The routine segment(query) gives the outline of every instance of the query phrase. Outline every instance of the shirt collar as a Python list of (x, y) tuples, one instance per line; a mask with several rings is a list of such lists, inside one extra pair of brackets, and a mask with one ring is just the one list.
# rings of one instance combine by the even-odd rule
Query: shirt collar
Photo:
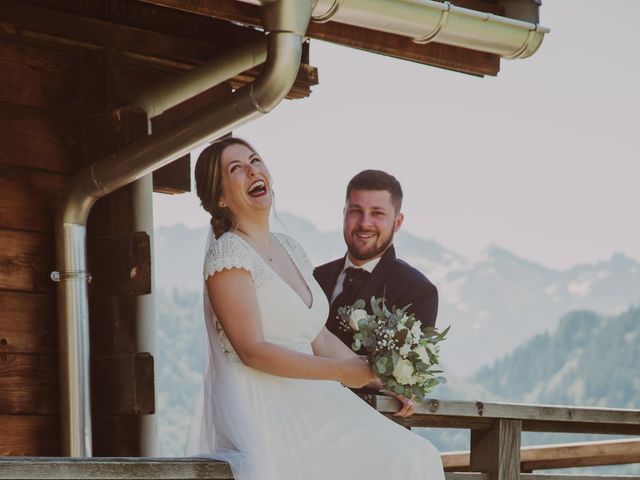
[(345, 263), (342, 271), (343, 271), (350, 267), (359, 268), (363, 269), (371, 274), (377, 265), (381, 259), (381, 256), (371, 260), (364, 264), (359, 266), (353, 264), (347, 255), (345, 258)]

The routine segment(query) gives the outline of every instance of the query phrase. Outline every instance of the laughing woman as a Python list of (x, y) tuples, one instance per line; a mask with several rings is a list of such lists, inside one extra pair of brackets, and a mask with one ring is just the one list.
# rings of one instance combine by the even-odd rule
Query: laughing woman
[(269, 218), (273, 200), (272, 179), (265, 163), (250, 143), (236, 138), (228, 138), (209, 145), (198, 158), (195, 172), (197, 192), (203, 207), (211, 216), (211, 231), (204, 262), (204, 306), (209, 349), (203, 392), (192, 425), (188, 454), (230, 461), (236, 480), (369, 479), (443, 480), (444, 476), (439, 454), (429, 442), (394, 423), (372, 409), (345, 387), (360, 387), (376, 380), (366, 361), (355, 354), (324, 327), (329, 307), (325, 296), (312, 275), (313, 268), (302, 248), (291, 237), (270, 232)]

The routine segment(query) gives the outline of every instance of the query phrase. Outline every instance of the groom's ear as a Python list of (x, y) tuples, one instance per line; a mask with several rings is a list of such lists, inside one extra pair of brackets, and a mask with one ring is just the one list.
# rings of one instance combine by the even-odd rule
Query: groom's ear
[(394, 231), (397, 232), (398, 232), (403, 222), (404, 218), (404, 216), (402, 212), (398, 213), (395, 220)]

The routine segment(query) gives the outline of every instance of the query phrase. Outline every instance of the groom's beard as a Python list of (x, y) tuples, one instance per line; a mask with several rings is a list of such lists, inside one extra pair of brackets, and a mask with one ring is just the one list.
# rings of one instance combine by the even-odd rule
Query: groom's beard
[[(345, 243), (346, 243), (349, 255), (353, 259), (360, 261), (366, 261), (370, 259), (376, 258), (384, 253), (392, 243), (394, 234), (394, 230), (391, 230), (389, 234), (384, 238), (380, 232), (372, 232), (359, 230), (351, 232), (351, 235), (344, 234)], [(362, 246), (357, 245), (356, 240), (352, 237), (358, 233), (374, 233), (377, 235), (372, 245)]]

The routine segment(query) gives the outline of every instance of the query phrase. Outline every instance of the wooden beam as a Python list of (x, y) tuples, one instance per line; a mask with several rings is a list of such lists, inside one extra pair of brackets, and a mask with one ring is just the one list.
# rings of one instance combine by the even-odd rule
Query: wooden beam
[(18, 479), (35, 478), (56, 480), (83, 479), (103, 479), (118, 480), (141, 479), (173, 480), (179, 479), (224, 480), (233, 480), (233, 476), (230, 468), (227, 463), (213, 460), (205, 460), (194, 458), (97, 458), (0, 458), (0, 479)]
[(522, 470), (529, 471), (545, 469), (593, 466), (614, 465), (636, 463), (640, 463), (640, 438), (631, 440), (615, 440), (591, 442), (524, 447), (521, 454)]
[[(478, 421), (485, 422), (492, 419), (510, 419), (522, 421), (523, 431), (553, 431), (603, 433), (622, 433), (640, 436), (640, 410), (543, 405), (458, 401), (427, 399), (417, 405), (416, 412), (411, 418), (411, 426), (431, 426), (431, 418), (440, 419), (448, 417), (458, 423), (458, 428), (463, 428), (468, 420), (470, 427), (465, 428), (474, 428)], [(373, 396), (372, 402), (381, 413), (395, 413), (399, 406), (398, 401), (390, 397), (380, 396)]]
[[(421, 45), (412, 42), (409, 38), (333, 22), (319, 24), (312, 22), (307, 32), (309, 37), (385, 55), (477, 75), (498, 75), (500, 58), (496, 55), (434, 43)], [(149, 3), (242, 23), (255, 26), (261, 25), (259, 7), (230, 0), (212, 0), (207, 2), (176, 0), (144, 0)], [(501, 11), (499, 6), (489, 2), (474, 1), (470, 2), (461, 1), (455, 4), (477, 8), (483, 6), (485, 11)]]
[[(58, 422), (56, 417), (50, 416), (18, 415), (0, 415), (0, 457), (14, 455), (19, 456), (53, 456), (59, 454), (58, 445)], [(4, 475), (7, 479), (8, 472), (3, 465), (0, 469), (0, 479)], [(36, 478), (35, 474), (25, 478)], [(0, 458), (0, 463), (7, 460)]]
[[(521, 448), (521, 471), (530, 472), (534, 470), (594, 466), (617, 465), (635, 463), (640, 463), (640, 439), (624, 440), (614, 440), (530, 446)], [(470, 451), (463, 452), (447, 452), (440, 454), (446, 471), (467, 471), (470, 467)]]
[(155, 404), (153, 358), (149, 353), (134, 353), (97, 357), (92, 360), (92, 401), (93, 411), (96, 416), (129, 415), (136, 415), (151, 414), (155, 412)]
[(95, 236), (88, 239), (88, 261), (89, 271), (92, 275), (89, 291), (91, 296), (126, 295), (143, 295), (151, 292), (151, 260), (149, 235), (145, 232), (131, 232), (109, 235)]
[(640, 476), (634, 476), (602, 475), (586, 475), (582, 476), (573, 474), (572, 475), (552, 474), (531, 474), (523, 473), (519, 476), (521, 480), (640, 480)]
[(520, 472), (520, 453), (521, 431), (521, 422), (517, 420), (500, 420), (495, 420), (493, 428), (489, 430), (471, 430), (471, 445), (470, 466), (471, 470), (489, 473), (491, 480), (518, 480)]
[(54, 283), (49, 276), (54, 269), (54, 246), (49, 235), (39, 232), (29, 232), (13, 230), (0, 230), (0, 243), (3, 247), (0, 251), (0, 290), (6, 290), (45, 293), (51, 293), (54, 289)]
[(153, 172), (153, 189), (155, 193), (175, 194), (191, 192), (191, 156), (188, 154), (160, 169)]
[(57, 415), (57, 363), (54, 355), (43, 355), (0, 353), (0, 415), (10, 414), (15, 415)]
[(105, 356), (137, 352), (137, 344), (136, 323), (137, 307), (136, 296), (96, 296), (91, 298), (89, 311), (91, 343), (91, 355), (96, 356)]
[[(41, 6), (34, 6), (9, 0), (3, 0), (3, 8), (0, 17), (3, 21), (30, 32), (42, 33), (54, 37), (71, 39), (87, 46), (96, 46), (123, 51), (129, 51), (154, 57), (158, 56), (179, 61), (190, 63), (211, 57), (221, 51), (221, 47), (205, 42), (182, 38), (177, 39), (172, 36), (88, 17), (83, 15), (73, 14), (54, 10), (56, 5), (64, 2), (43, 1)], [(66, 8), (73, 8), (71, 3)], [(222, 22), (218, 22), (221, 26), (225, 27)], [(74, 2), (76, 10), (78, 2)], [(84, 13), (90, 13), (84, 8)]]
[(56, 304), (54, 295), (31, 294), (25, 293), (0, 291), (0, 353), (45, 353), (52, 354), (56, 353), (57, 340), (56, 313)]

